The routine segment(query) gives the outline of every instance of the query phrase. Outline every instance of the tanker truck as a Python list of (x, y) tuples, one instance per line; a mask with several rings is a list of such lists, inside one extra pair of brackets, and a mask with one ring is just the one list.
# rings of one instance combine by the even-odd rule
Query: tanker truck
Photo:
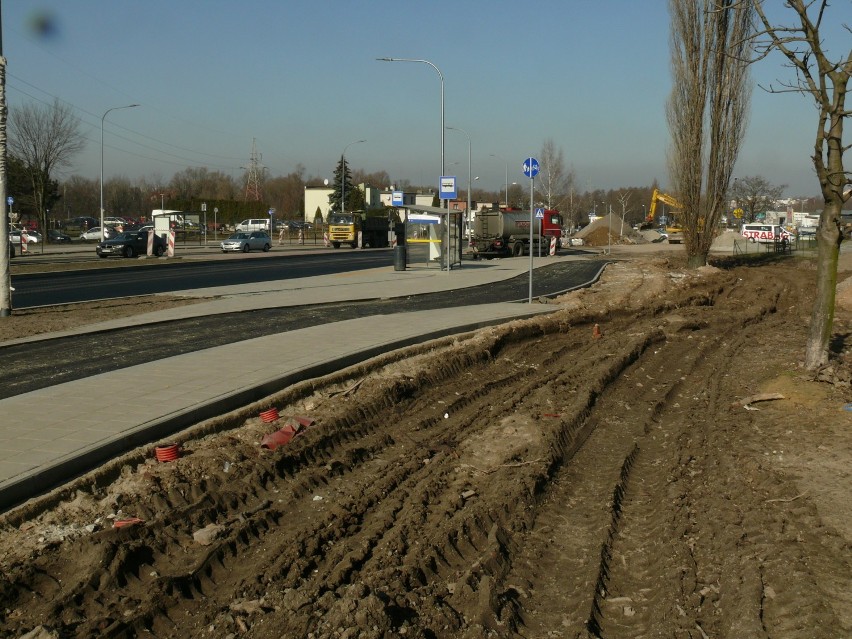
[[(482, 257), (486, 258), (529, 255), (530, 251), (530, 212), (518, 210), (492, 210), (477, 212), (474, 219), (473, 232), (470, 241), (470, 251), (475, 258)], [(560, 242), (563, 220), (561, 215), (557, 210), (544, 209), (542, 219), (533, 218), (532, 250), (534, 255), (548, 255), (554, 237), (556, 249), (560, 249)]]

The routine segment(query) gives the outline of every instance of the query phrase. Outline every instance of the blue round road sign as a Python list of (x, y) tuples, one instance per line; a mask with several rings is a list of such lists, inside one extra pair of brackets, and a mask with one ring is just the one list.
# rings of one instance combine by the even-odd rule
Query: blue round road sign
[(531, 157), (524, 161), (523, 166), (523, 171), (525, 176), (531, 178), (535, 177), (539, 172), (539, 165), (538, 161), (534, 158)]

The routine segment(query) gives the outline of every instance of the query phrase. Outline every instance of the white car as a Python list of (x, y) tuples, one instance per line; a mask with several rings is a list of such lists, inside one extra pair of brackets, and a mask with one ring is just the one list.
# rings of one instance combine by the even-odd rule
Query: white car
[[(80, 239), (84, 241), (101, 241), (101, 226), (96, 226), (85, 231), (80, 235)], [(105, 225), (104, 230), (104, 239), (110, 239), (116, 236), (118, 233), (114, 227)]]
[[(10, 241), (14, 244), (21, 245), (21, 236), (22, 230), (14, 229), (9, 231), (9, 235)], [(37, 243), (41, 240), (41, 234), (36, 231), (27, 231), (27, 245)]]
[(223, 253), (231, 251), (236, 252), (247, 252), (257, 249), (267, 253), (271, 248), (271, 239), (269, 235), (262, 231), (254, 231), (250, 233), (246, 232), (236, 232), (221, 242), (220, 246)]

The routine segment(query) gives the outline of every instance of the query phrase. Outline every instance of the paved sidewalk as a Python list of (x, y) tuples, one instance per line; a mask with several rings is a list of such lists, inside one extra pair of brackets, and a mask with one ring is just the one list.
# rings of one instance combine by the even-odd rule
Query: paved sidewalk
[[(554, 307), (532, 303), (502, 303), (407, 313), (404, 321), (391, 314), (310, 327), (168, 358), (0, 400), (0, 511), (22, 502), (139, 445), (157, 441), (201, 421), (248, 404), (299, 381), (332, 372), (396, 348), (497, 323), (554, 311)], [(102, 323), (48, 337), (198, 316), (272, 307), (404, 296), (473, 286), (529, 273), (528, 257), (469, 263), (450, 273), (432, 268), (414, 268), (400, 272), (388, 267), (365, 271), (224, 288), (184, 291), (180, 294), (216, 299), (195, 304)], [(567, 256), (535, 259), (536, 266), (578, 258)], [(328, 336), (346, 333), (346, 342)]]

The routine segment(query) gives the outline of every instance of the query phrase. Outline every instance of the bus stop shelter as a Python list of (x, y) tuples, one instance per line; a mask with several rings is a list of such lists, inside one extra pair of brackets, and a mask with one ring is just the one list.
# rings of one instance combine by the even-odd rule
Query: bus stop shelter
[(404, 240), (405, 252), (405, 263), (412, 264), (436, 265), (442, 270), (450, 270), (461, 265), (463, 211), (449, 211), (443, 208), (430, 206), (407, 205), (398, 208), (405, 227)]

